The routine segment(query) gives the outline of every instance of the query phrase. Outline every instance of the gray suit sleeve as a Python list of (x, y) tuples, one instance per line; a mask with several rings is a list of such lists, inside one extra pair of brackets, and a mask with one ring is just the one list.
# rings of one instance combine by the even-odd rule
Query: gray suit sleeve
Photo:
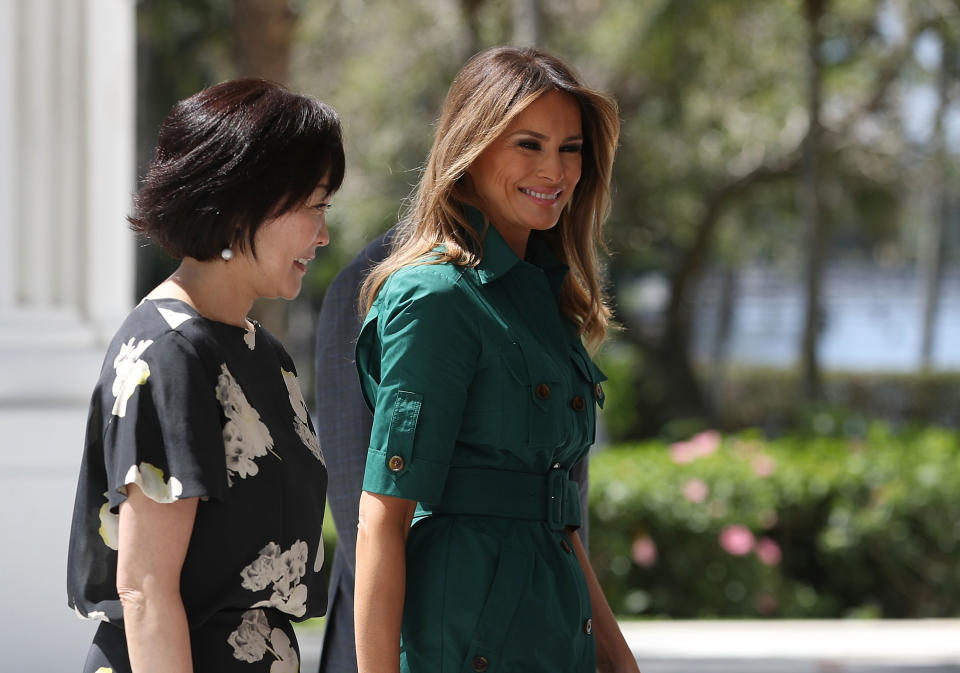
[(327, 496), (338, 535), (338, 547), (344, 548), (353, 575), (359, 501), (372, 421), (372, 416), (362, 397), (355, 362), (355, 346), (361, 323), (357, 308), (358, 291), (370, 268), (387, 254), (388, 245), (382, 236), (369, 245), (334, 278), (323, 300), (316, 332), (316, 390), (317, 432), (330, 477)]
[(320, 673), (349, 673), (357, 670), (354, 640), (353, 599), (358, 510), (372, 419), (361, 394), (354, 351), (361, 323), (357, 308), (358, 290), (370, 268), (387, 255), (388, 241), (385, 234), (374, 241), (337, 275), (329, 287), (323, 301), (316, 331), (316, 427), (329, 475), (327, 497), (338, 536), (330, 577), (328, 609), (320, 666)]

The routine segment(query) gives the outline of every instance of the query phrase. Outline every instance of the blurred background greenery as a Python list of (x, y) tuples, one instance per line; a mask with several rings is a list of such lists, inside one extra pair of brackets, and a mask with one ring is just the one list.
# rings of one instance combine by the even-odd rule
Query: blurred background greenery
[[(624, 129), (617, 157), (606, 272), (621, 327), (597, 356), (610, 379), (601, 441), (593, 458), (593, 556), (614, 608), (625, 614), (659, 616), (944, 616), (960, 610), (960, 440), (957, 435), (960, 382), (957, 161), (960, 144), (960, 3), (951, 0), (261, 0), (142, 0), (138, 5), (138, 165), (141, 172), (151, 156), (158, 124), (174, 102), (205, 86), (236, 75), (265, 76), (326, 101), (342, 115), (348, 159), (347, 178), (328, 219), (334, 241), (319, 257), (297, 302), (258, 302), (257, 316), (289, 345), (307, 392), (312, 390), (314, 325), (325, 288), (335, 274), (365, 243), (395, 223), (418, 176), (448, 84), (470, 54), (496, 44), (538, 45), (574, 64), (588, 84), (616, 96)], [(138, 252), (138, 294), (168, 274), (173, 262), (146, 245)]]

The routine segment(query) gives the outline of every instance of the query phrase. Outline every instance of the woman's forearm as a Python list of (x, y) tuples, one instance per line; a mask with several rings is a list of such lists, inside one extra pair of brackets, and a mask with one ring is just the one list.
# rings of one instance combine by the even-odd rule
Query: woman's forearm
[(405, 572), (404, 539), (394, 532), (373, 528), (365, 529), (361, 526), (358, 530), (357, 549), (357, 570), (355, 588), (355, 632), (358, 667), (359, 673), (394, 673), (399, 671), (399, 653), (400, 631), (405, 589)]
[(361, 497), (356, 553), (356, 577), (354, 598), (356, 651), (359, 673), (398, 673), (400, 665), (400, 633), (405, 591), (405, 548), (407, 535), (415, 504), (409, 501), (364, 492)]
[(136, 673), (189, 673), (193, 671), (191, 647), (187, 619), (179, 593), (172, 594), (168, 591), (156, 592), (148, 588), (144, 590), (129, 588), (121, 591), (120, 596), (123, 605), (125, 634), (132, 671)]
[(584, 573), (589, 590), (593, 625), (592, 632), (595, 639), (597, 655), (597, 669), (602, 673), (639, 673), (639, 668), (603, 593), (578, 534), (573, 530), (570, 535), (576, 555)]

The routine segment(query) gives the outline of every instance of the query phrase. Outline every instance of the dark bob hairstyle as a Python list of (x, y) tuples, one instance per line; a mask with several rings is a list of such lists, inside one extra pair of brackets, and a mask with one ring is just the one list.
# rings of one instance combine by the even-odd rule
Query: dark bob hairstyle
[(134, 214), (128, 218), (132, 228), (159, 245), (175, 258), (191, 257), (203, 261), (217, 258), (226, 246), (255, 253), (254, 236), (264, 222), (302, 206), (323, 180), (331, 193), (340, 187), (346, 169), (339, 118), (334, 110), (323, 103), (292, 92), (273, 82), (247, 77), (215, 85), (177, 103), (161, 125), (156, 152), (134, 202)]

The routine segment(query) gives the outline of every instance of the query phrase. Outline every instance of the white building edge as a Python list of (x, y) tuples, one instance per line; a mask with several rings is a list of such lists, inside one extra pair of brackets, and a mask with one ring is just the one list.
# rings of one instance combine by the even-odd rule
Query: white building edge
[(0, 601), (4, 607), (0, 633), (6, 671), (80, 670), (96, 624), (80, 620), (67, 608), (65, 582), (66, 549), (88, 401), (107, 342), (133, 304), (134, 239), (125, 222), (135, 184), (134, 146), (135, 0), (1, 0), (0, 5), (0, 444)]

